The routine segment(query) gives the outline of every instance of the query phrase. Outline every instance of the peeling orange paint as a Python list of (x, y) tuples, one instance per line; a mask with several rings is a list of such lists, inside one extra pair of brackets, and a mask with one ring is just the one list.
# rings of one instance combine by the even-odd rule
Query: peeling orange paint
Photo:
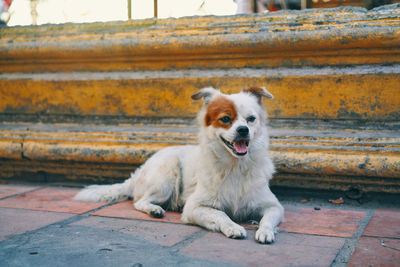
[(324, 75), (316, 75), (310, 76), (258, 77), (223, 77), (147, 79), (133, 80), (112, 80), (62, 81), (0, 80), (0, 113), (33, 114), (54, 114), (116, 116), (141, 117), (194, 117), (201, 104), (190, 101), (190, 95), (201, 87), (213, 85), (225, 92), (235, 92), (250, 85), (264, 85), (276, 98), (272, 101), (265, 101), (271, 118), (322, 119), (349, 119), (379, 121), (391, 121), (400, 119), (400, 95), (399, 91), (400, 75), (396, 74)]

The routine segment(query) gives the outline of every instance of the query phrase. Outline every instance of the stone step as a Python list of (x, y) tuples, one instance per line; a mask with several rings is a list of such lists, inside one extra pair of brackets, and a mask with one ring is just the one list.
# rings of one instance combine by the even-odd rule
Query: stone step
[(123, 179), (156, 151), (166, 146), (196, 143), (196, 126), (192, 122), (202, 103), (190, 100), (190, 95), (203, 87), (213, 86), (227, 93), (233, 93), (249, 86), (264, 86), (276, 97), (264, 103), (269, 112), (271, 132), (271, 153), (279, 172), (273, 181), (274, 185), (285, 187), (374, 191), (400, 193), (400, 92), (400, 4), (395, 4), (371, 10), (350, 7), (333, 9), (277, 12), (260, 15), (243, 15), (224, 17), (193, 17), (189, 18), (82, 24), (47, 25), (35, 27), (10, 27), (0, 29), (0, 178), (11, 179), (28, 178), (45, 181), (61, 180), (109, 183)]
[(4, 121), (51, 122), (78, 122), (82, 120), (109, 123), (128, 123), (146, 118), (151, 119), (179, 118), (183, 119), (194, 118), (202, 103), (190, 99), (190, 95), (204, 87), (213, 86), (227, 93), (232, 93), (253, 85), (265, 86), (274, 96), (273, 100), (265, 101), (271, 119), (294, 119), (384, 121), (398, 121), (400, 117), (399, 102), (400, 66), (400, 65), (382, 66), (367, 65), (349, 68), (345, 67), (265, 69), (196, 70), (152, 71), (137, 72), (77, 73), (0, 73), (0, 119)]
[[(0, 126), (0, 176), (9, 179), (18, 179), (29, 177), (33, 179), (65, 179), (76, 182), (110, 182), (124, 179), (150, 156), (161, 148), (174, 145), (197, 144), (197, 127), (193, 124), (142, 124), (121, 126), (57, 124), (2, 124)], [(345, 190), (358, 187), (364, 191), (374, 191), (400, 193), (400, 169), (398, 165), (400, 161), (400, 125), (391, 124), (391, 130), (385, 129), (378, 133), (374, 130), (357, 128), (349, 129), (347, 123), (337, 122), (335, 129), (330, 122), (330, 128), (310, 129), (307, 124), (292, 126), (290, 122), (274, 121), (270, 127), (271, 139), (271, 154), (278, 171), (272, 184), (281, 186)], [(285, 122), (287, 127), (281, 127)]]

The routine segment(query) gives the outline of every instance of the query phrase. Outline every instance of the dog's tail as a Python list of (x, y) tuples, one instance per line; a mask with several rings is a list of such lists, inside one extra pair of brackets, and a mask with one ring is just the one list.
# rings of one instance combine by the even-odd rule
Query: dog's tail
[(133, 182), (136, 174), (132, 173), (130, 178), (122, 183), (115, 184), (109, 185), (92, 185), (85, 188), (80, 191), (73, 199), (81, 201), (98, 202), (109, 202), (120, 201), (125, 200), (132, 196), (133, 192)]

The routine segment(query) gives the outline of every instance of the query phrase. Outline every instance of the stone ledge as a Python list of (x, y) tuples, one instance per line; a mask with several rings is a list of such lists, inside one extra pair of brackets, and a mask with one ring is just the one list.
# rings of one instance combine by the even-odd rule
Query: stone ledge
[[(0, 177), (12, 179), (27, 173), (39, 174), (48, 177), (55, 175), (71, 181), (102, 182), (110, 182), (128, 177), (130, 172), (145, 161), (148, 157), (161, 148), (172, 145), (196, 144), (196, 127), (188, 125), (147, 125), (113, 126), (52, 125), (2, 124), (0, 128)], [(358, 187), (365, 191), (400, 193), (399, 179), (400, 175), (400, 135), (396, 125), (393, 130), (376, 131), (348, 129), (308, 129), (310, 128), (271, 128), (271, 154), (278, 171), (274, 183), (281, 186), (346, 190), (352, 187)]]
[(1, 30), (0, 52), (0, 72), (30, 72), (148, 70), (202, 68), (215, 69), (219, 68), (268, 67), (284, 67), (325, 66), (371, 64), (395, 64), (400, 62), (400, 5), (393, 5), (385, 10), (377, 9), (369, 11), (359, 8), (317, 9), (297, 12), (290, 11), (248, 16), (210, 17), (196, 17), (177, 19), (153, 20), (84, 24), (49, 25), (37, 27), (14, 27)]
[(272, 119), (315, 119), (377, 121), (397, 121), (400, 117), (400, 95), (397, 88), (400, 83), (400, 64), (387, 66), (370, 65), (354, 67), (251, 69), (161, 71), (88, 73), (0, 73), (0, 120), (12, 122), (24, 117), (25, 121), (34, 122), (50, 116), (60, 123), (70, 118), (75, 119), (75, 123), (79, 122), (79, 118), (91, 118), (93, 124), (98, 120), (102, 122), (108, 120), (115, 124), (121, 122), (125, 123), (140, 118), (156, 119), (165, 118), (194, 118), (200, 107), (199, 101), (191, 101), (190, 95), (203, 87), (213, 86), (227, 93), (233, 93), (249, 86), (266, 86), (275, 98), (271, 101), (264, 102)]

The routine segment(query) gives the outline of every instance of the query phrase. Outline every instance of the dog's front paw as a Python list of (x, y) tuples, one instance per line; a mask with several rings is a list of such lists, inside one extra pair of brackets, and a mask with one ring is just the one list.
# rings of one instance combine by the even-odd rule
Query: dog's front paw
[(160, 207), (155, 207), (150, 211), (150, 215), (155, 218), (162, 218), (164, 215), (165, 211)]
[(245, 228), (237, 224), (231, 224), (221, 229), (221, 232), (225, 235), (230, 238), (237, 239), (242, 239), (246, 238), (247, 234)]
[(255, 236), (255, 240), (262, 244), (270, 244), (274, 242), (275, 238), (275, 234), (273, 229), (265, 228), (259, 228), (256, 232)]

